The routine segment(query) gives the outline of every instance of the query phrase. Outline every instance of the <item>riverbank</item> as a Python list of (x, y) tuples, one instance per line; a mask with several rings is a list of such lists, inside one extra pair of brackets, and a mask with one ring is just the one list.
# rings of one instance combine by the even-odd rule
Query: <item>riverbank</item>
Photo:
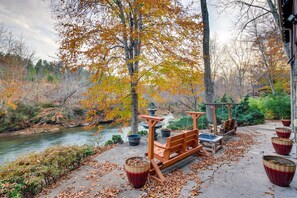
[[(266, 124), (246, 127), (239, 127), (237, 135), (233, 136), (224, 144), (223, 149), (216, 153), (215, 155), (208, 158), (192, 156), (168, 169), (163, 171), (167, 180), (163, 186), (150, 177), (144, 188), (136, 189), (132, 188), (128, 181), (123, 167), (125, 159), (132, 156), (143, 156), (147, 149), (147, 139), (143, 138), (139, 146), (135, 147), (131, 147), (126, 143), (110, 150), (95, 158), (93, 161), (73, 172), (55, 185), (42, 192), (41, 197), (92, 197), (108, 195), (110, 197), (184, 197), (193, 197), (197, 196), (210, 198), (221, 197), (241, 197), (245, 198), (254, 197), (295, 197), (297, 192), (297, 177), (294, 178), (290, 186), (286, 188), (276, 186), (271, 183), (267, 177), (261, 161), (263, 153), (276, 155), (271, 144), (271, 137), (275, 135), (274, 127), (281, 126), (279, 122), (266, 122)], [(287, 157), (296, 162), (295, 155), (293, 147), (291, 155)], [(158, 141), (162, 142), (167, 141), (160, 138)]]

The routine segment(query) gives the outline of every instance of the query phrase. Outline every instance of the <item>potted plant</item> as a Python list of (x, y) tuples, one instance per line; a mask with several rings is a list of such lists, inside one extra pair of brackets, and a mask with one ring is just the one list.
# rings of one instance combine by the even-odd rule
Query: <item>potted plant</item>
[(277, 153), (281, 155), (289, 155), (289, 154), (291, 151), (293, 144), (293, 140), (285, 138), (273, 137), (271, 138), (273, 146), (276, 152)]
[(130, 147), (131, 146), (138, 146), (140, 143), (141, 136), (138, 134), (130, 134), (129, 136), (128, 134), (128, 139)]
[(147, 180), (148, 175), (150, 168), (150, 163), (142, 157), (130, 157), (132, 158), (128, 158), (125, 162), (125, 168), (127, 176), (129, 181), (133, 186), (135, 188), (140, 188), (144, 186)]
[(283, 127), (279, 127), (275, 129), (277, 136), (281, 138), (289, 138), (290, 136), (292, 131), (291, 130), (291, 129)]
[(274, 156), (268, 155), (267, 156), (263, 156), (262, 160), (264, 167), (266, 173), (270, 181), (274, 184), (279, 186), (286, 187), (290, 184), (294, 176), (296, 169), (296, 164), (292, 161), (278, 156)]
[(162, 137), (170, 137), (171, 133), (171, 129), (167, 128), (163, 128), (161, 129)]
[(284, 126), (289, 127), (291, 124), (291, 119), (281, 119), (281, 121), (283, 125)]

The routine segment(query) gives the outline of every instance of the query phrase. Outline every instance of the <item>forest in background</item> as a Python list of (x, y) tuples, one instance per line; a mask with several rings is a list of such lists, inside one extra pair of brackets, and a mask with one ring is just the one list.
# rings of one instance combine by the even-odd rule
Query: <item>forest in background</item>
[[(101, 121), (118, 119), (123, 122), (122, 118), (130, 114), (125, 111), (122, 115), (108, 114), (112, 109), (125, 108), (126, 101), (119, 102), (113, 99), (119, 98), (124, 92), (115, 90), (126, 90), (127, 86), (123, 86), (121, 77), (112, 73), (96, 80), (96, 71), (81, 67), (75, 68), (69, 68), (61, 61), (38, 60), (24, 39), (18, 38), (2, 24), (0, 30), (0, 118), (1, 126), (0, 131), (13, 131), (29, 127), (34, 125), (55, 124), (63, 126), (80, 126), (86, 124), (96, 124)], [(273, 21), (273, 17), (268, 15), (267, 20), (256, 19), (249, 21), (240, 20), (237, 24), (235, 40), (227, 44), (221, 44), (215, 34), (210, 41), (210, 53), (212, 80), (214, 87), (214, 99), (218, 101), (225, 96), (231, 97), (233, 101), (239, 102), (247, 95), (253, 97), (265, 97), (270, 94), (289, 94), (289, 69), (277, 25)], [(161, 72), (167, 72), (171, 77), (162, 81), (156, 80), (151, 84), (141, 84), (143, 90), (149, 90), (151, 93), (142, 93), (139, 108), (139, 113), (147, 113), (146, 109), (151, 101), (156, 102), (158, 109), (170, 111), (177, 114), (186, 110), (203, 110), (203, 92), (201, 55), (197, 54), (198, 63), (196, 71), (187, 69), (182, 71), (168, 63)], [(249, 16), (255, 17), (263, 11), (258, 6), (265, 8), (268, 4), (260, 4), (249, 9), (254, 14)], [(284, 116), (270, 116), (263, 110), (267, 118), (278, 118)], [(102, 102), (100, 109), (96, 109), (96, 101)], [(157, 79), (164, 74), (152, 74)], [(111, 94), (111, 101), (103, 100)], [(84, 120), (89, 113), (90, 119)], [(232, 6), (231, 0), (226, 6)], [(183, 75), (176, 76), (177, 72)], [(259, 104), (260, 109), (264, 106)], [(95, 112), (94, 116), (90, 115)], [(260, 102), (252, 102), (255, 104)]]

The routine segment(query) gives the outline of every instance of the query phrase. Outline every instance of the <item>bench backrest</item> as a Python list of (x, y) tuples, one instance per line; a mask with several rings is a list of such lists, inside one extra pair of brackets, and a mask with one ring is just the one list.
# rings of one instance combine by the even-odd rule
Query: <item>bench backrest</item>
[(166, 146), (168, 149), (169, 155), (173, 153), (178, 153), (176, 152), (182, 153), (186, 151), (185, 140), (185, 135), (186, 134), (182, 133), (174, 136), (168, 137), (167, 141)]
[(198, 129), (192, 129), (194, 130), (184, 131), (183, 132), (185, 135), (186, 146), (187, 148), (190, 147), (194, 148), (198, 146), (198, 140), (199, 138), (198, 133)]
[(230, 130), (234, 129), (235, 121), (235, 119), (233, 118), (231, 119), (229, 119), (229, 126), (228, 130)]
[(225, 131), (228, 130), (229, 124), (229, 120), (225, 120), (227, 121), (223, 121), (221, 126), (223, 126), (220, 128), (223, 128), (221, 129)]

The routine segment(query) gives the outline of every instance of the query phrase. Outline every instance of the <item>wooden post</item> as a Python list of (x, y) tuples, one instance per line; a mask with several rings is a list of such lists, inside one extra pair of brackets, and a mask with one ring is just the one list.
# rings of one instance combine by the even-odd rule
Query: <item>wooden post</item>
[(164, 182), (165, 180), (165, 179), (155, 161), (154, 160), (154, 129), (156, 124), (160, 121), (164, 120), (164, 118), (160, 117), (151, 116), (145, 115), (139, 115), (139, 118), (141, 118), (145, 119), (147, 123), (149, 128), (149, 132), (148, 137), (149, 137), (148, 144), (148, 160), (149, 160), (151, 165), (151, 169), (154, 169), (156, 172), (159, 178), (158, 180), (161, 182)]
[(199, 112), (187, 111), (186, 114), (191, 115), (193, 120), (193, 129), (198, 129), (198, 133), (199, 133), (198, 124), (198, 118), (206, 113), (204, 112)]
[(154, 129), (156, 124), (160, 121), (164, 120), (164, 118), (160, 117), (151, 116), (145, 115), (139, 115), (139, 118), (141, 118), (145, 119), (147, 123), (149, 128), (149, 132), (148, 137), (149, 137), (148, 144), (148, 159), (150, 160), (154, 158)]
[(216, 109), (219, 107), (217, 105), (213, 104), (214, 105), (210, 105), (210, 106), (213, 111), (213, 120), (214, 130), (214, 134), (217, 135), (217, 122), (216, 113)]
[(230, 104), (227, 105), (228, 111), (228, 119), (231, 119), (232, 118), (231, 113), (231, 111), (232, 105)]

